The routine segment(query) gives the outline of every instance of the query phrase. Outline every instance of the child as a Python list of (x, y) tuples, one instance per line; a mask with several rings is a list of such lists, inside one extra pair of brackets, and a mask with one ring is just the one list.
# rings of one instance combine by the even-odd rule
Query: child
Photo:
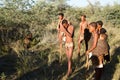
[(101, 28), (100, 31), (100, 39), (103, 40), (107, 40), (107, 36), (106, 31), (104, 28)]
[(110, 54), (109, 50), (110, 52), (110, 47), (107, 41), (108, 34), (107, 36), (106, 31), (104, 28), (101, 28), (100, 33), (100, 39), (105, 41), (108, 46), (108, 54), (107, 52), (104, 56), (104, 60), (108, 61), (106, 62), (110, 61)]

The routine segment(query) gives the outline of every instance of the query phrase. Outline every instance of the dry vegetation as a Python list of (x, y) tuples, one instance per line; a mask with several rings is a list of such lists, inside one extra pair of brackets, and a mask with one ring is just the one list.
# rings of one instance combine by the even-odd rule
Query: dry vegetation
[[(101, 20), (104, 22), (104, 26), (107, 30), (108, 37), (108, 41), (110, 45), (111, 49), (110, 50), (111, 57), (111, 61), (105, 65), (105, 69), (104, 73), (102, 77), (102, 80), (120, 80), (120, 35), (120, 11), (119, 4), (115, 4), (114, 6), (109, 6), (101, 7), (100, 4), (96, 6), (97, 5), (93, 5), (92, 9), (90, 6), (83, 8), (74, 8), (70, 6), (65, 4), (64, 0), (61, 4), (58, 0), (58, 2), (52, 2), (49, 0), (49, 5), (47, 2), (41, 1), (37, 3), (31, 4), (26, 4), (30, 2), (29, 1), (23, 0), (4, 0), (4, 5), (0, 7), (0, 79), (3, 80), (60, 80), (65, 78), (64, 75), (66, 74), (67, 68), (67, 63), (65, 55), (64, 48), (62, 54), (59, 53), (59, 48), (58, 44), (56, 27), (57, 23), (57, 15), (60, 11), (61, 12), (65, 13), (65, 17), (70, 21), (71, 21), (75, 28), (75, 34), (74, 38), (75, 46), (73, 54), (73, 67), (74, 71), (68, 80), (91, 80), (91, 79), (94, 74), (94, 72), (91, 65), (89, 72), (88, 70), (87, 73), (85, 67), (84, 69), (85, 58), (84, 54), (85, 50), (85, 46), (84, 43), (82, 44), (81, 55), (79, 59), (78, 60), (77, 51), (77, 39), (80, 19), (79, 18), (81, 14), (85, 14), (87, 15), (87, 19), (89, 22), (94, 21)], [(25, 49), (23, 45), (23, 40), (25, 36), (28, 31), (32, 32), (33, 35), (32, 40), (30, 43), (30, 47), (29, 49)], [(60, 56), (62, 56), (62, 60), (60, 62)]]

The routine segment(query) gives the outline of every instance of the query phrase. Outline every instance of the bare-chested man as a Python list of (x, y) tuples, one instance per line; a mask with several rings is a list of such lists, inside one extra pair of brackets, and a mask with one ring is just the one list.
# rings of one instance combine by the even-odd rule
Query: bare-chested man
[(65, 33), (66, 37), (65, 48), (66, 46), (66, 53), (68, 61), (68, 67), (67, 76), (69, 76), (72, 72), (72, 60), (73, 46), (74, 46), (73, 42), (74, 28), (72, 25), (69, 25), (67, 20), (63, 20), (62, 23), (63, 26), (61, 27), (61, 31)]
[[(57, 14), (59, 15), (59, 20), (57, 28), (58, 32), (58, 36), (60, 48), (60, 54), (62, 51), (62, 42), (64, 34), (63, 30), (62, 32), (61, 30), (61, 26), (64, 26), (62, 25), (62, 21), (64, 18), (64, 14), (62, 13)], [(65, 41), (65, 36), (64, 39)]]
[(86, 50), (88, 49), (88, 39), (86, 39), (90, 37), (88, 27), (88, 22), (86, 20), (86, 15), (82, 15), (81, 18), (80, 27), (78, 41), (78, 55), (80, 55), (81, 44), (83, 40), (85, 40)]

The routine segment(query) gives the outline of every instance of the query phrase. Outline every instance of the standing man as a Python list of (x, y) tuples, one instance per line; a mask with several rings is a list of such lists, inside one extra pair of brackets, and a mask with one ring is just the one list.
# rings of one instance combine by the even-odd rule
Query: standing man
[(69, 76), (72, 72), (72, 61), (73, 47), (74, 46), (73, 43), (74, 29), (75, 28), (71, 25), (69, 25), (67, 20), (63, 20), (62, 23), (63, 26), (61, 27), (61, 31), (65, 33), (66, 39), (65, 45), (67, 58), (68, 60), (68, 67), (67, 76)]
[(82, 15), (81, 18), (80, 27), (79, 32), (79, 34), (78, 37), (79, 35), (78, 40), (78, 56), (80, 56), (80, 52), (81, 46), (82, 41), (85, 40), (86, 51), (88, 48), (88, 42), (90, 38), (90, 34), (88, 28), (88, 22), (86, 20), (86, 15)]
[[(57, 28), (58, 32), (58, 36), (60, 49), (60, 55), (62, 51), (62, 41), (64, 34), (63, 30), (62, 32), (61, 29), (62, 25), (63, 27), (62, 22), (64, 18), (64, 14), (62, 13), (57, 14), (60, 16), (58, 16), (59, 20)], [(60, 57), (61, 59), (61, 56)]]

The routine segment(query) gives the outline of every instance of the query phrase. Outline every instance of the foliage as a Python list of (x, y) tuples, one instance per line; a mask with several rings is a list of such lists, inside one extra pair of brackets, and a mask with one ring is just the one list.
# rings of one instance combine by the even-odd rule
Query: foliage
[[(34, 80), (38, 79), (45, 80), (60, 80), (65, 74), (67, 64), (66, 62), (66, 58), (64, 53), (64, 51), (62, 55), (63, 59), (62, 62), (59, 62), (59, 56), (61, 56), (61, 54), (59, 54), (59, 50), (57, 38), (57, 31), (56, 29), (58, 20), (57, 15), (59, 12), (63, 12), (65, 14), (65, 18), (71, 22), (74, 26), (76, 31), (75, 32), (75, 46), (78, 46), (77, 45), (77, 37), (79, 29), (80, 15), (85, 14), (87, 15), (87, 19), (89, 22), (93, 21), (102, 20), (104, 23), (104, 27), (107, 29), (108, 33), (108, 40), (111, 47), (111, 57), (114, 58), (111, 63), (112, 64), (108, 64), (107, 68), (111, 69), (109, 66), (113, 66), (114, 69), (116, 64), (117, 66), (116, 70), (119, 70), (119, 66), (120, 58), (118, 54), (119, 50), (120, 36), (119, 38), (120, 32), (119, 34), (120, 28), (120, 7), (119, 9), (120, 4), (115, 4), (112, 6), (106, 5), (108, 6), (101, 6), (99, 2), (95, 3), (98, 5), (92, 5), (93, 10), (90, 6), (89, 4), (87, 7), (81, 8), (77, 8), (70, 6), (65, 2), (68, 0), (43, 0), (35, 2), (32, 0), (2, 0), (3, 4), (3, 5), (0, 6), (0, 67), (2, 66), (4, 70), (0, 70), (1, 78), (4, 80), (27, 80)], [(76, 70), (73, 74), (70, 80), (74, 80), (74, 77), (79, 70), (81, 71), (79, 75), (78, 74), (78, 79), (75, 76), (75, 80), (79, 80), (79, 79), (84, 80), (85, 80), (84, 70), (83, 68), (85, 57), (81, 57), (80, 62), (80, 63), (75, 62), (77, 57), (76, 58), (77, 47), (75, 47), (74, 51), (73, 58), (74, 63), (72, 67), (77, 69)], [(32, 32), (33, 38), (32, 36), (31, 45), (29, 49), (25, 49), (23, 45), (24, 38), (28, 31)], [(115, 79), (115, 80), (119, 79), (119, 75), (115, 76), (116, 72), (112, 71), (111, 70), (110, 78), (104, 77), (104, 79), (103, 80)], [(94, 14), (90, 11), (94, 10)], [(83, 46), (82, 51), (84, 51), (84, 47)], [(76, 67), (76, 66), (80, 66), (81, 67), (77, 68)], [(113, 55), (117, 52), (116, 56)], [(78, 65), (79, 64), (83, 65), (82, 66)], [(85, 54), (81, 54), (81, 56), (83, 55)], [(116, 60), (116, 62), (114, 61), (113, 60)], [(114, 76), (111, 75), (114, 74)], [(8, 67), (11, 66), (13, 67)], [(110, 71), (106, 72), (107, 73)]]

